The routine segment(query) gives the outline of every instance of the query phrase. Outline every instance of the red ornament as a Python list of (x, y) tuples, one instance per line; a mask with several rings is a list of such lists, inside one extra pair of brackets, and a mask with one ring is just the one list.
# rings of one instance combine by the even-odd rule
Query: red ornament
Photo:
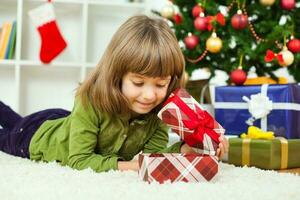
[(300, 52), (300, 40), (295, 38), (293, 39), (291, 39), (287, 44), (288, 49), (292, 52), (295, 53), (296, 53)]
[(181, 15), (177, 13), (173, 16), (173, 19), (175, 23), (176, 25), (177, 23), (177, 25), (182, 23), (183, 20)]
[(208, 20), (203, 14), (202, 17), (200, 13), (200, 17), (199, 15), (194, 21), (194, 25), (197, 30), (203, 31), (207, 30), (208, 26)]
[(232, 82), (237, 85), (243, 85), (243, 84), (246, 80), (247, 79), (247, 75), (245, 71), (239, 68), (231, 72), (230, 76), (231, 82)]
[(184, 42), (186, 46), (186, 48), (191, 49), (195, 48), (199, 43), (199, 41), (198, 37), (194, 35), (189, 33), (189, 34), (184, 40)]
[(295, 8), (295, 0), (281, 0), (280, 3), (280, 4), (282, 8), (282, 9), (289, 10), (293, 10), (291, 9)]
[(248, 17), (246, 15), (242, 14), (243, 13), (239, 10), (231, 19), (231, 24), (233, 28), (237, 30), (241, 30), (245, 28), (246, 28), (246, 27), (248, 23)]
[(198, 17), (200, 14), (200, 13), (204, 12), (204, 9), (198, 4), (194, 6), (192, 10), (192, 14), (194, 18)]

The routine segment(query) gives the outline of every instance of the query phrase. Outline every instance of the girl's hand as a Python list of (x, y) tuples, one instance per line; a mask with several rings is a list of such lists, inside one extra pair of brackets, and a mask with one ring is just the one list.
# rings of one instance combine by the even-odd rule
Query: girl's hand
[(118, 161), (118, 170), (124, 171), (127, 170), (138, 171), (139, 169), (139, 167), (138, 160), (133, 160), (131, 161)]
[(181, 146), (180, 151), (182, 153), (196, 153), (190, 146), (185, 143)]
[(220, 140), (219, 146), (217, 150), (217, 156), (220, 160), (224, 155), (226, 153), (228, 153), (228, 148), (229, 146), (227, 138), (222, 135), (222, 136), (219, 137), (219, 142)]

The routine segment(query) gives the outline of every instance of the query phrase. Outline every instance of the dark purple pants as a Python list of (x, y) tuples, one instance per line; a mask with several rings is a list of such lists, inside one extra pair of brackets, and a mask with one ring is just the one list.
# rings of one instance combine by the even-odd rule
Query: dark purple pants
[(0, 125), (2, 126), (2, 130), (0, 127), (0, 150), (9, 154), (25, 158), (29, 158), (29, 145), (32, 137), (37, 130), (43, 122), (68, 116), (71, 112), (61, 109), (49, 109), (37, 112), (32, 114), (25, 117), (22, 117), (2, 102), (0, 100)]

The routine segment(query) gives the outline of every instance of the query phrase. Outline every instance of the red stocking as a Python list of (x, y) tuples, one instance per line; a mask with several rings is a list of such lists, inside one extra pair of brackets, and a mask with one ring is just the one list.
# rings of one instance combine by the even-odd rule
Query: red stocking
[(54, 9), (52, 3), (47, 3), (40, 6), (29, 11), (29, 14), (35, 25), (36, 26), (41, 38), (40, 60), (44, 63), (49, 63), (57, 56), (66, 48), (67, 44), (60, 32), (59, 28), (57, 25), (55, 17)]

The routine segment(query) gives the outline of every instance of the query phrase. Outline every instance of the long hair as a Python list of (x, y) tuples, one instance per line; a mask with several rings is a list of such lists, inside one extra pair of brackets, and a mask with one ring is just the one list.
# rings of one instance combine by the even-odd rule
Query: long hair
[(167, 96), (176, 88), (182, 86), (184, 76), (185, 66), (184, 58), (175, 35), (168, 25), (163, 19), (157, 18), (151, 18), (144, 15), (138, 15), (130, 18), (124, 23), (119, 28), (113, 36), (101, 59), (96, 67), (78, 89), (76, 95), (80, 97), (85, 106), (89, 100), (93, 107), (100, 111), (104, 111), (113, 114), (121, 114), (129, 111), (129, 105), (127, 100), (121, 92), (121, 85), (123, 76), (129, 72), (137, 73), (152, 77), (164, 77), (171, 76), (171, 82), (168, 89)]

